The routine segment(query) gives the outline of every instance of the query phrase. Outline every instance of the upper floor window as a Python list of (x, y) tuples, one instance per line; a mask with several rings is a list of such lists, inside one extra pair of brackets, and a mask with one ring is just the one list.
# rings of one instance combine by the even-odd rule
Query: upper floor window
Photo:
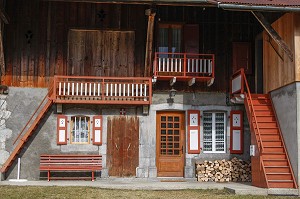
[(218, 153), (225, 153), (226, 151), (226, 141), (225, 143), (226, 135), (226, 120), (225, 113), (221, 112), (204, 112), (203, 116), (203, 151), (205, 152)]
[(89, 143), (90, 131), (90, 117), (84, 116), (75, 116), (71, 117), (71, 144), (87, 144)]
[(158, 25), (158, 29), (157, 48), (158, 48), (157, 51), (159, 52), (174, 53), (178, 53), (182, 52), (182, 34), (183, 25), (181, 24), (167, 24), (161, 23)]

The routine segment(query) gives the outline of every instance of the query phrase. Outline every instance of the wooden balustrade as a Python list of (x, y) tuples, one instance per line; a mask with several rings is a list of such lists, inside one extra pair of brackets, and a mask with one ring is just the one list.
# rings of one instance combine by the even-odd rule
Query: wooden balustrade
[(155, 52), (154, 71), (154, 76), (159, 77), (157, 78), (177, 77), (180, 79), (186, 79), (195, 78), (200, 81), (201, 79), (205, 81), (214, 78), (214, 54), (203, 54), (181, 53), (163, 53)]
[(152, 85), (151, 78), (130, 77), (94, 77), (59, 76), (55, 76), (54, 81), (54, 92), (53, 96), (55, 103), (73, 103), (96, 104), (151, 104)]

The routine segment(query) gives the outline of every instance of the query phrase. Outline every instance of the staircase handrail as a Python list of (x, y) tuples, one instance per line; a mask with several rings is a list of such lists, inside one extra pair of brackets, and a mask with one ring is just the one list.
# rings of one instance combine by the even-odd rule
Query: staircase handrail
[[(246, 87), (247, 92), (244, 89), (244, 87), (245, 86), (241, 85), (241, 90), (240, 90), (242, 94), (247, 94), (248, 91), (248, 95), (250, 100), (251, 111), (254, 117), (254, 122), (255, 120), (256, 127), (259, 137), (260, 145), (261, 149), (261, 153), (263, 153), (264, 150), (263, 145), (261, 138), (260, 130), (257, 122), (257, 118), (254, 110), (253, 99), (252, 101), (251, 93), (246, 76), (242, 67), (241, 69), (236, 72), (233, 76), (235, 76), (240, 73), (242, 77), (241, 84), (243, 84), (244, 83)], [(252, 120), (252, 114), (251, 116), (251, 122)], [(258, 144), (258, 140), (256, 139), (257, 140), (257, 144)], [(254, 130), (255, 132), (255, 129)]]
[(19, 139), (21, 135), (22, 135), (24, 131), (28, 126), (30, 122), (31, 122), (33, 118), (36, 114), (39, 109), (40, 109), (42, 105), (45, 101), (45, 100), (49, 98), (49, 97), (52, 93), (50, 92), (53, 92), (53, 84), (50, 84), (50, 86), (48, 90), (48, 92), (45, 96), (42, 101), (36, 109), (34, 113), (32, 114), (30, 118), (25, 125), (21, 131), (15, 139), (13, 143), (14, 146), (15, 144)]

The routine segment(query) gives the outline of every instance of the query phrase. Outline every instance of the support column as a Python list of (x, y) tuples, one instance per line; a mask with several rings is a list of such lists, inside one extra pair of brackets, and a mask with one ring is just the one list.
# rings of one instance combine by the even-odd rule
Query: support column
[(145, 58), (145, 66), (144, 77), (148, 77), (151, 76), (152, 60), (153, 40), (154, 22), (155, 17), (156, 13), (154, 13), (151, 9), (147, 9), (144, 14), (148, 16), (148, 20), (147, 37), (146, 45)]

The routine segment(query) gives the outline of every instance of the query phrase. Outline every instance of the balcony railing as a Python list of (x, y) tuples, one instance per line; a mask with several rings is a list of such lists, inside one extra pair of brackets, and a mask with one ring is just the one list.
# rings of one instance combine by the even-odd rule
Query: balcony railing
[(54, 76), (54, 82), (53, 93), (52, 97), (55, 103), (72, 103), (95, 104), (137, 104), (151, 104), (152, 89), (152, 85), (151, 78), (127, 77), (101, 77), (79, 76)]
[(157, 78), (166, 79), (172, 77), (177, 77), (177, 79), (182, 80), (186, 79), (195, 78), (199, 81), (203, 80), (204, 81), (209, 80), (214, 77), (214, 54), (203, 54), (181, 53), (163, 53), (155, 52), (154, 70), (154, 74)]

